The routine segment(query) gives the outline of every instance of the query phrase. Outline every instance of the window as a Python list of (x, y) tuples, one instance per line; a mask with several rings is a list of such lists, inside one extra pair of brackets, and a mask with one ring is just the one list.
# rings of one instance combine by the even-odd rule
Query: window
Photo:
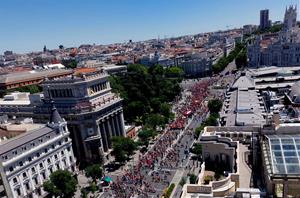
[(65, 138), (65, 142), (68, 142), (68, 138)]
[(61, 155), (64, 155), (64, 151), (61, 151)]
[(41, 195), (41, 189), (39, 188), (38, 190), (37, 188), (37, 192), (40, 197)]
[(19, 163), (20, 166), (23, 166), (23, 162), (21, 160)]
[(52, 167), (49, 169), (50, 173), (53, 173), (53, 171)]
[(28, 157), (28, 161), (31, 162), (32, 160), (32, 158), (30, 157)]
[(71, 158), (69, 158), (71, 163), (72, 163), (72, 159), (73, 161), (72, 156), (69, 157)]
[(27, 178), (27, 175), (25, 171), (22, 175), (23, 175), (23, 178)]
[(35, 186), (36, 185), (38, 185), (38, 180), (36, 176), (34, 179)]
[(59, 145), (62, 145), (61, 141), (59, 141)]
[(26, 183), (25, 185), (27, 190), (31, 190), (30, 189), (29, 183)]
[(58, 158), (59, 157), (55, 154), (54, 156), (56, 160)]
[(40, 157), (40, 153), (36, 153), (36, 156), (39, 157)]
[(9, 167), (9, 171), (12, 172), (13, 171), (13, 167), (11, 167), (13, 166)]
[(46, 178), (45, 172), (42, 173), (43, 180), (47, 179)]
[(50, 157), (49, 159), (48, 157), (47, 161), (50, 165), (51, 162)]
[(16, 155), (17, 155), (17, 151), (13, 151), (13, 154)]
[(13, 178), (13, 183), (16, 184), (17, 182), (17, 178), (15, 178), (17, 177)]
[(55, 145), (52, 145), (52, 149), (56, 148), (55, 147)]
[(56, 164), (56, 168), (59, 169), (60, 169), (60, 168), (59, 164)]
[(68, 147), (67, 150), (70, 151), (71, 149), (71, 147)]
[(31, 168), (32, 173), (35, 173), (36, 172), (34, 167)]
[(19, 188), (15, 190), (17, 191), (16, 192), (19, 197), (21, 194), (21, 192)]
[(48, 151), (47, 147), (46, 149), (45, 147), (45, 153), (49, 152)]
[(7, 156), (3, 156), (3, 159), (7, 160), (9, 158)]
[(43, 168), (43, 166), (44, 168), (43, 163), (41, 163), (39, 164), (40, 168)]

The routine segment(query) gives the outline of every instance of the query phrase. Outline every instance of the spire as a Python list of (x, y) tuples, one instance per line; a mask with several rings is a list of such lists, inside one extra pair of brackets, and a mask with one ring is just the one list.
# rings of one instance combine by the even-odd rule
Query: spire
[(51, 112), (50, 119), (50, 123), (58, 123), (63, 122), (63, 120), (57, 110), (54, 104), (54, 102), (55, 101), (51, 100)]

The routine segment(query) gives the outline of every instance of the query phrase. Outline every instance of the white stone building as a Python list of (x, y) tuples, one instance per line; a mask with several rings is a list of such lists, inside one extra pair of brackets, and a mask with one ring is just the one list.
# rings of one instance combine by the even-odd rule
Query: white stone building
[(67, 124), (65, 120), (61, 118), (55, 107), (53, 105), (50, 121), (47, 125), (41, 125), (34, 124), (34, 127), (30, 130), (20, 135), (0, 143), (0, 172), (6, 194), (6, 196), (10, 198), (29, 197), (42, 197), (46, 195), (46, 191), (43, 191), (42, 184), (47, 180), (48, 180), (51, 173), (59, 169), (68, 170), (72, 172), (76, 171), (75, 163), (76, 163), (72, 148), (72, 142), (69, 136), (70, 133), (67, 127)]
[(278, 34), (273, 34), (261, 36), (257, 36), (256, 40), (249, 45), (248, 46), (249, 67), (272, 66), (300, 66), (300, 29), (297, 25), (296, 21), (297, 17), (297, 7), (290, 6), (285, 13), (283, 27), (282, 31)]

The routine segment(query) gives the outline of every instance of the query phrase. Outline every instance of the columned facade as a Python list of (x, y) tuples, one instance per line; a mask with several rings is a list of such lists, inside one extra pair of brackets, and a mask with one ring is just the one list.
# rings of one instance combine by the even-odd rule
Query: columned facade
[(66, 119), (71, 134), (70, 135), (73, 141), (73, 146), (74, 152), (79, 161), (88, 163), (99, 159), (104, 154), (108, 153), (112, 147), (111, 137), (116, 136), (125, 136), (124, 122), (122, 106), (122, 99), (117, 95), (111, 92), (110, 85), (108, 81), (108, 74), (103, 71), (95, 71), (95, 72), (73, 76), (66, 78), (47, 80), (42, 84), (43, 88), (44, 100), (34, 106), (22, 109), (14, 107), (1, 108), (0, 114), (6, 114), (10, 116), (14, 116), (16, 111), (20, 117), (32, 117), (35, 121), (47, 123), (49, 116), (49, 111), (51, 106), (50, 101), (53, 101), (60, 114)]

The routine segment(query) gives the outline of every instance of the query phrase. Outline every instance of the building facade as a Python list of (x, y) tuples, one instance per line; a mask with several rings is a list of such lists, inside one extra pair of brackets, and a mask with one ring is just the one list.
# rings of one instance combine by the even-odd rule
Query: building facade
[(75, 76), (75, 75), (60, 79), (52, 80), (47, 80), (42, 84), (44, 98), (40, 102), (22, 107), (18, 106), (0, 106), (0, 112), (5, 113), (11, 116), (16, 115), (28, 117), (33, 117), (35, 121), (45, 122), (49, 115), (49, 110), (51, 105), (50, 101), (53, 100), (55, 105), (60, 113), (67, 121), (73, 143), (74, 152), (78, 160), (87, 162), (103, 160), (103, 156), (108, 155), (112, 146), (111, 138), (114, 136), (126, 136), (124, 126), (124, 122), (122, 104), (122, 99), (117, 95), (111, 92), (111, 88), (108, 79), (108, 74), (102, 70)]
[(184, 72), (186, 77), (201, 77), (210, 76), (212, 73), (212, 62), (210, 59), (202, 57), (198, 54), (192, 54), (188, 56), (186, 56), (184, 57), (177, 62), (178, 66), (182, 68)]
[(300, 66), (300, 30), (297, 26), (297, 8), (293, 6), (290, 6), (285, 13), (283, 27), (282, 31), (276, 34), (270, 34), (262, 36), (258, 36), (253, 42), (248, 45), (248, 55), (249, 61), (248, 65), (251, 67), (270, 66)]
[(295, 6), (296, 7), (292, 6), (289, 6), (289, 8), (286, 8), (284, 19), (284, 23), (283, 28), (284, 31), (287, 31), (291, 29), (296, 27), (297, 25), (297, 7)]
[(47, 125), (43, 125), (6, 141), (1, 142), (0, 147), (0, 171), (2, 180), (7, 197), (11, 198), (28, 197), (38, 197), (45, 196), (46, 194), (42, 187), (43, 183), (48, 180), (51, 173), (57, 170), (68, 170), (73, 173), (77, 170), (75, 165), (76, 161), (73, 153), (72, 146), (72, 142), (69, 137), (70, 133), (67, 127), (67, 124), (65, 120), (61, 118), (56, 109), (57, 108), (52, 108), (52, 112), (50, 121)]
[(260, 29), (263, 30), (269, 28), (271, 24), (270, 25), (269, 16), (269, 10), (267, 9), (265, 10), (261, 10), (260, 13)]

